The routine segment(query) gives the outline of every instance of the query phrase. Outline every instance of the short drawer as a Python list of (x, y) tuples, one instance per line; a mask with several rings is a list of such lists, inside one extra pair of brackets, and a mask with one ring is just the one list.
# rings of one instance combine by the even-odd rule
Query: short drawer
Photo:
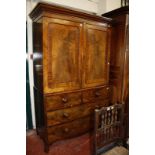
[(103, 99), (99, 100), (96, 100), (95, 103), (95, 108), (98, 108), (110, 106), (110, 103), (109, 99), (101, 100)]
[(93, 111), (93, 109), (95, 104), (91, 104), (93, 103), (89, 104), (85, 104), (70, 108), (62, 109), (54, 111), (48, 112), (47, 113), (47, 125), (50, 126), (59, 124), (74, 120), (75, 119), (76, 119), (90, 115)]
[(58, 140), (59, 140), (72, 137), (76, 136), (80, 136), (78, 135), (88, 132), (93, 126), (92, 117), (88, 116), (90, 117), (86, 117), (76, 120), (75, 120), (71, 122), (59, 125), (52, 127), (47, 128), (48, 135), (48, 139), (49, 143), (52, 143)]
[(75, 105), (81, 104), (82, 103), (81, 98), (81, 93), (79, 92), (75, 92), (77, 93), (66, 93), (57, 95), (45, 96), (46, 110), (49, 111), (58, 109), (63, 108), (71, 107)]
[(110, 97), (110, 87), (101, 87), (103, 88), (99, 88), (87, 90), (82, 92), (82, 100), (84, 103), (89, 102), (94, 102), (98, 99), (105, 99)]

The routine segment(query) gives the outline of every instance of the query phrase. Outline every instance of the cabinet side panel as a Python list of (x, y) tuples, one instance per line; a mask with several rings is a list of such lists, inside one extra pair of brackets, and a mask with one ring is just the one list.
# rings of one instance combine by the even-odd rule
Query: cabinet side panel
[(42, 57), (43, 53), (42, 34), (42, 22), (34, 22), (33, 25), (33, 62), (34, 80), (34, 91), (35, 105), (36, 123), (37, 131), (42, 131), (40, 130), (44, 125), (44, 112), (43, 95), (43, 61)]
[(43, 90), (43, 65), (42, 54), (43, 56), (42, 52), (43, 48), (41, 47), (43, 47), (42, 40), (42, 23), (35, 23), (34, 21), (33, 26), (33, 62), (34, 78), (34, 86), (41, 91)]
[(126, 17), (126, 22), (125, 37), (125, 50), (124, 63), (124, 67), (123, 72), (124, 70), (123, 77), (124, 77), (123, 80), (123, 87), (122, 96), (122, 100), (125, 102), (127, 99), (129, 95), (129, 29), (128, 18), (128, 14)]
[(35, 108), (36, 122), (36, 126), (37, 130), (38, 130), (44, 127), (45, 126), (44, 115), (43, 100), (43, 95), (38, 89), (34, 87), (34, 91), (35, 101)]

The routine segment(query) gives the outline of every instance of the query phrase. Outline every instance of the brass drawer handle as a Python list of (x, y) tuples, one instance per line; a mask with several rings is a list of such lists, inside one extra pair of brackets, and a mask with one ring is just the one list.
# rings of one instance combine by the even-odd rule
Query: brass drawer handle
[(70, 129), (66, 128), (65, 127), (64, 132), (68, 133), (70, 131), (68, 130)]
[(64, 117), (68, 118), (69, 116), (69, 114), (65, 112), (63, 114)]
[(65, 103), (68, 101), (67, 98), (62, 98), (62, 102)]
[(101, 95), (99, 92), (95, 92), (95, 96), (98, 97)]

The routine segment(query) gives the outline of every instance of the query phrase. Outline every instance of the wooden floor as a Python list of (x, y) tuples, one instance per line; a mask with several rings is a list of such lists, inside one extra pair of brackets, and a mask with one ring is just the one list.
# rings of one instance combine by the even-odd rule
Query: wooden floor
[[(89, 134), (85, 134), (83, 135), (75, 138), (69, 139), (63, 141), (59, 141), (50, 146), (50, 150), (48, 154), (48, 155), (92, 155), (92, 136), (91, 138)], [(26, 144), (26, 155), (47, 155), (47, 153), (44, 152), (44, 148), (43, 142), (38, 135), (37, 136), (35, 130), (33, 130), (28, 132), (27, 131)]]
[[(35, 130), (30, 130), (32, 131), (27, 132), (26, 141), (26, 155), (93, 155), (93, 137), (88, 134), (88, 133), (78, 137), (61, 141), (55, 142), (52, 146), (51, 144), (49, 153), (45, 153), (44, 150), (44, 146), (43, 142), (40, 138), (36, 133)], [(115, 150), (112, 149), (107, 152), (104, 154), (102, 155), (126, 155), (130, 154), (123, 149), (123, 148), (121, 149), (117, 147)]]

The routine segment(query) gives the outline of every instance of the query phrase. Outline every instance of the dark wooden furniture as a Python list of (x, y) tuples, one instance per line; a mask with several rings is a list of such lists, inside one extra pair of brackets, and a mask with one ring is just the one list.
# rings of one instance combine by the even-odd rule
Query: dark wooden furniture
[(111, 46), (110, 67), (110, 83), (113, 87), (113, 91), (112, 100), (113, 103), (117, 102), (121, 103), (125, 103), (125, 124), (126, 132), (125, 137), (128, 138), (129, 134), (129, 7), (127, 6), (112, 11), (104, 14), (102, 16), (111, 18), (114, 20), (115, 24), (112, 28)]
[(33, 54), (34, 74), (34, 88), (35, 98), (36, 120), (37, 133), (43, 138), (45, 145), (45, 150), (47, 153), (49, 149), (49, 145), (56, 141), (80, 135), (91, 130), (93, 127), (92, 121), (93, 117), (93, 112), (96, 107), (108, 106), (110, 98), (111, 90), (109, 83), (110, 52), (111, 28), (111, 24), (112, 20), (107, 18), (96, 16), (85, 12), (81, 12), (72, 9), (54, 5), (50, 5), (45, 3), (38, 3), (30, 15), (33, 21), (33, 48), (34, 56)]
[[(110, 149), (112, 149), (111, 152), (113, 151), (113, 152), (119, 151), (119, 149), (118, 147), (114, 146), (123, 144), (124, 132), (123, 124), (124, 114), (124, 104), (116, 104), (108, 107), (104, 107), (100, 109), (95, 109), (95, 120), (94, 127), (95, 125), (94, 132), (95, 151), (95, 155), (97, 155), (103, 153), (103, 154)], [(124, 155), (127, 155), (128, 153), (129, 152), (125, 149), (125, 147), (123, 151), (125, 152), (125, 154), (121, 154)], [(116, 154), (118, 155), (122, 155), (120, 154), (118, 153)], [(121, 147), (120, 147), (121, 150), (123, 148)], [(106, 154), (108, 155), (108, 153)], [(115, 151), (114, 150), (115, 148)]]

